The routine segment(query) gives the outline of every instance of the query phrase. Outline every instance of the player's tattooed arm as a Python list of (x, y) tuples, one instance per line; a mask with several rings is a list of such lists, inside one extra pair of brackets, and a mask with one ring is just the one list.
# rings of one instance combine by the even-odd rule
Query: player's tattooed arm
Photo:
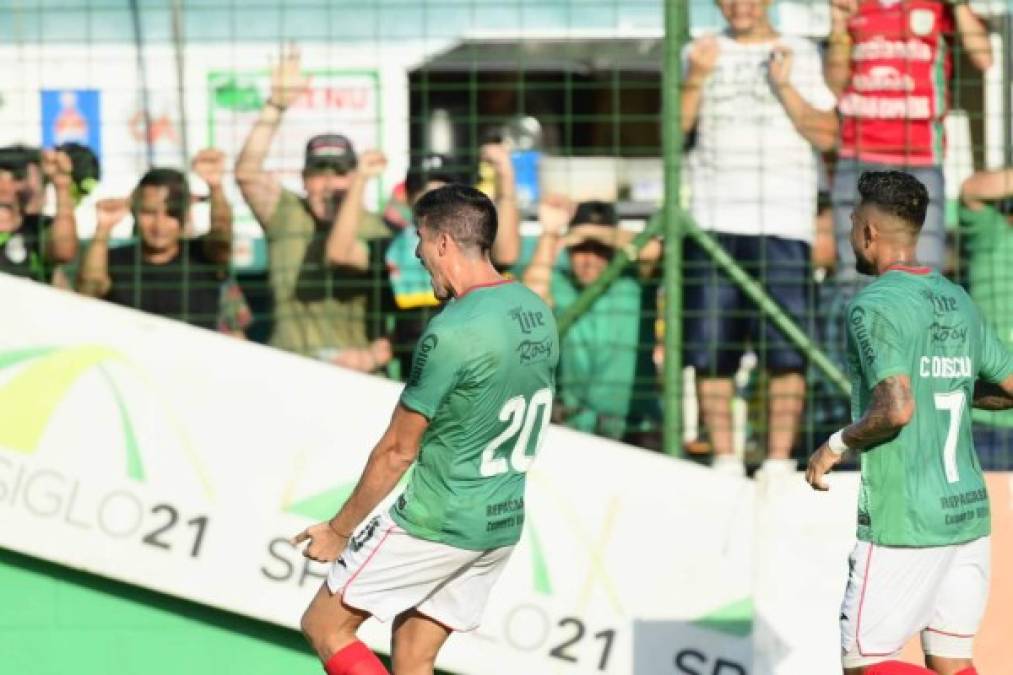
[(906, 375), (896, 375), (885, 378), (873, 389), (871, 402), (862, 418), (843, 430), (843, 439), (848, 447), (857, 450), (863, 450), (877, 445), (896, 436), (911, 419), (914, 413), (914, 400), (910, 385), (910, 378)]
[(1002, 410), (1013, 409), (1013, 374), (1000, 384), (979, 380), (975, 382), (973, 398), (973, 407), (986, 410)]

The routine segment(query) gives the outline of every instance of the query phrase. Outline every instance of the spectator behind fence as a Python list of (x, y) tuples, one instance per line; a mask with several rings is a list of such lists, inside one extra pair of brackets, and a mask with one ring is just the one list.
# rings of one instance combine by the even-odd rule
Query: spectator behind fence
[[(63, 151), (46, 150), (41, 151), (23, 146), (11, 146), (0, 149), (0, 205), (5, 215), (0, 218), (0, 272), (46, 282), (50, 281), (55, 265), (71, 261), (76, 256), (78, 243), (73, 210), (73, 167), (70, 157)], [(56, 200), (56, 210), (52, 218), (42, 214), (46, 183), (53, 184)]]
[[(416, 255), (420, 240), (411, 214), (416, 201), (430, 191), (450, 183), (470, 183), (473, 177), (468, 169), (450, 158), (439, 155), (429, 155), (410, 168), (402, 185), (398, 186), (385, 212), (385, 218), (396, 232), (384, 255), (389, 276), (394, 309), (393, 351), (402, 375), (408, 374), (413, 349), (429, 320), (440, 305), (433, 291), (430, 275)], [(515, 264), (520, 246), (518, 209), (516, 203), (513, 168), (508, 150), (503, 144), (489, 143), (480, 147), (480, 159), (491, 166), (494, 177), (494, 195), (498, 221), (497, 234), (491, 252), (491, 261), (500, 270)], [(398, 199), (398, 191), (404, 196)]]
[[(576, 429), (618, 439), (625, 435), (636, 373), (640, 334), (641, 288), (634, 273), (618, 277), (569, 330), (561, 344), (557, 402), (553, 410), (555, 420)], [(559, 197), (549, 197), (538, 207), (542, 232), (523, 278), (524, 283), (547, 302), (559, 314), (571, 306), (583, 290), (595, 282), (610, 263), (617, 248), (627, 248), (633, 237), (631, 232), (619, 230), (614, 205), (602, 202), (581, 202), (574, 213), (569, 203)], [(640, 259), (649, 260), (660, 257), (661, 247), (655, 240), (642, 250)], [(532, 344), (527, 348), (538, 349), (540, 345)], [(562, 234), (569, 221), (570, 229)]]
[(838, 107), (841, 119), (839, 150), (832, 182), (832, 198), (837, 261), (833, 282), (822, 285), (820, 305), (824, 312), (823, 335), (827, 348), (840, 366), (845, 366), (844, 308), (868, 280), (859, 277), (850, 240), (851, 214), (857, 201), (857, 179), (864, 171), (905, 170), (927, 187), (931, 201), (915, 254), (921, 264), (941, 270), (945, 261), (944, 184), (942, 165), (945, 145), (944, 122), (949, 106), (954, 32), (976, 68), (983, 71), (992, 64), (992, 52), (986, 28), (965, 2), (926, 0), (887, 3), (876, 0), (831, 0), (832, 21), (825, 67), (826, 80), (831, 90), (840, 97)]
[[(719, 7), (729, 26), (725, 34), (695, 39), (684, 51), (685, 74), (682, 93), (682, 130), (696, 130), (696, 145), (689, 157), (692, 215), (701, 228), (715, 233), (718, 242), (798, 322), (803, 323), (810, 314), (807, 289), (817, 186), (815, 151), (832, 148), (838, 131), (833, 96), (824, 83), (819, 55), (814, 45), (804, 39), (778, 36), (766, 15), (770, 0), (747, 2), (720, 0)], [(696, 368), (702, 420), (710, 435), (716, 468), (742, 474), (744, 465), (733, 453), (732, 404), (734, 379), (747, 339), (760, 351), (761, 363), (770, 371), (768, 452), (769, 466), (788, 467), (805, 397), (805, 359), (770, 321), (757, 319), (758, 309), (716, 266), (700, 247), (688, 240), (685, 250), (685, 325), (686, 363)]]
[[(1000, 170), (979, 171), (963, 182), (961, 193), (962, 206), (960, 217), (967, 253), (967, 278), (970, 295), (1000, 339), (1009, 349), (1013, 350), (1013, 167)], [(974, 439), (983, 467), (987, 470), (1013, 470), (1013, 411), (993, 412), (974, 410)]]
[[(130, 199), (103, 199), (97, 205), (98, 214), (96, 232), (78, 272), (78, 290), (83, 294), (206, 328), (219, 328), (222, 303), (236, 311), (234, 293), (226, 282), (232, 242), (232, 212), (221, 185), (225, 164), (224, 154), (207, 148), (198, 153), (193, 162), (193, 171), (209, 185), (211, 205), (211, 227), (206, 235), (191, 239), (185, 237), (189, 227), (191, 199), (186, 177), (182, 172), (169, 168), (154, 168), (142, 177)], [(138, 242), (109, 250), (110, 231), (122, 218), (127, 209), (133, 212)]]
[(236, 178), (243, 196), (267, 236), (269, 274), (274, 304), (274, 328), (269, 343), (280, 348), (362, 370), (371, 370), (390, 356), (380, 350), (373, 354), (367, 328), (367, 314), (372, 293), (367, 270), (382, 271), (381, 251), (390, 231), (378, 217), (364, 209), (363, 200), (367, 181), (382, 174), (387, 162), (380, 152), (368, 151), (358, 160), (349, 138), (334, 133), (314, 136), (307, 145), (303, 173), (304, 199), (283, 188), (276, 175), (263, 169), (271, 142), (286, 110), (305, 92), (309, 79), (302, 73), (299, 53), (294, 48), (282, 55), (272, 74), (271, 93), (243, 147), (236, 164)]

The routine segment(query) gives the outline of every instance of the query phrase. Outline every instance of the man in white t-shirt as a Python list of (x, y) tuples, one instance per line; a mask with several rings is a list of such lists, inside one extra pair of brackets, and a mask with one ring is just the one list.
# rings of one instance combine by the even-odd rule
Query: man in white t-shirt
[[(817, 191), (816, 152), (832, 148), (837, 134), (836, 101), (823, 80), (820, 58), (815, 46), (807, 40), (778, 35), (766, 15), (772, 0), (717, 0), (728, 25), (726, 33), (695, 39), (684, 51), (685, 73), (682, 92), (682, 125), (685, 133), (695, 129), (696, 143), (688, 157), (692, 216), (702, 229), (710, 231), (734, 259), (763, 284), (769, 294), (803, 326), (811, 319), (808, 285)], [(731, 402), (734, 394), (733, 378), (746, 343), (751, 343), (769, 374), (769, 418), (766, 468), (795, 468), (790, 456), (804, 406), (806, 360), (739, 289), (713, 265), (711, 258), (690, 240), (685, 249), (685, 327), (686, 363), (696, 368), (702, 421), (709, 431), (716, 468), (742, 474), (743, 463), (733, 455)]]

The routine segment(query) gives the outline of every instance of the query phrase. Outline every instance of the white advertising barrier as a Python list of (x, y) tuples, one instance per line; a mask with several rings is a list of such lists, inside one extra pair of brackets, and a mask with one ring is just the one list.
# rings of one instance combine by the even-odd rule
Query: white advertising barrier
[[(368, 452), (384, 428), (401, 387), (394, 383), (342, 370), (163, 319), (0, 275), (6, 325), (0, 335), (0, 546), (201, 603), (295, 628), (304, 607), (325, 576), (325, 566), (307, 562), (286, 541), (293, 533), (334, 513), (359, 475)], [(438, 665), (454, 672), (488, 675), (597, 673), (663, 675), (674, 673), (736, 675), (749, 673), (751, 619), (752, 483), (553, 426), (529, 475), (525, 534), (492, 597), (481, 629), (451, 638)], [(386, 651), (390, 627), (371, 620), (362, 635), (372, 647)]]

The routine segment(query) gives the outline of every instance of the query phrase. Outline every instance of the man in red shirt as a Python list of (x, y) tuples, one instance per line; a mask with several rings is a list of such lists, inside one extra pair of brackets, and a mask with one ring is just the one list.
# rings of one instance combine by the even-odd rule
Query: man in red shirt
[(967, 0), (831, 0), (832, 24), (824, 67), (826, 83), (839, 100), (840, 136), (831, 194), (837, 255), (835, 283), (822, 284), (820, 303), (825, 317), (824, 336), (827, 348), (843, 364), (844, 336), (841, 330), (844, 308), (861, 286), (849, 237), (851, 228), (850, 215), (857, 201), (857, 180), (863, 171), (904, 170), (926, 185), (931, 200), (918, 244), (917, 259), (929, 267), (942, 268), (945, 254), (943, 159), (945, 141), (942, 127), (949, 106), (953, 48), (963, 49), (977, 69), (987, 70), (993, 59), (986, 25), (968, 8)]
[(839, 264), (838, 278), (846, 282), (855, 279), (854, 260), (848, 240), (850, 229), (849, 215), (854, 206), (858, 176), (865, 170), (905, 169), (928, 186), (931, 202), (919, 245), (918, 259), (931, 266), (941, 266), (944, 250), (942, 165), (944, 148), (943, 123), (949, 104), (952, 51), (956, 37), (975, 67), (985, 71), (992, 64), (992, 52), (985, 24), (969, 9), (966, 0), (831, 0), (832, 24), (825, 70), (828, 87), (838, 96), (841, 117), (839, 155), (833, 186), (834, 215)]

